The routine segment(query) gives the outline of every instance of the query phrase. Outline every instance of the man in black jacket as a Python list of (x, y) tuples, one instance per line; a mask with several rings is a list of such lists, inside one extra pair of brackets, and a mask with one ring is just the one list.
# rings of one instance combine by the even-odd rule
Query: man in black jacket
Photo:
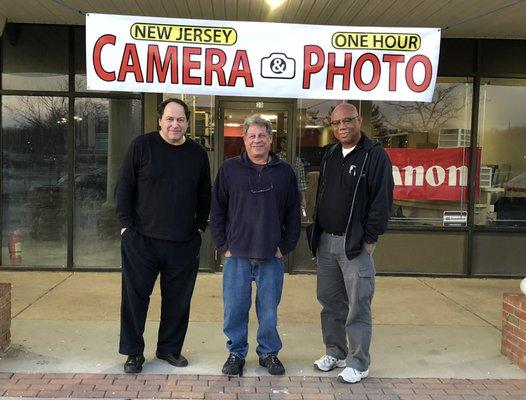
[(209, 163), (206, 151), (198, 144), (186, 136), (190, 112), (186, 104), (178, 99), (167, 99), (158, 106), (158, 114), (160, 130), (140, 136), (133, 140), (124, 158), (117, 186), (117, 213), (121, 226), (122, 282), (120, 353), (129, 356), (123, 368), (126, 373), (139, 373), (142, 369), (144, 344), (143, 335), (150, 297), (159, 272), (162, 298), (156, 356), (177, 367), (185, 367), (188, 362), (181, 352), (188, 325), (190, 304), (198, 270), (201, 234), (206, 228), (210, 209), (211, 187)]
[(277, 356), (282, 344), (277, 329), (277, 311), (283, 287), (283, 256), (292, 251), (296, 245), (300, 234), (300, 198), (296, 177), (292, 167), (270, 151), (272, 140), (272, 128), (271, 123), (257, 115), (246, 120), (243, 126), (245, 151), (239, 156), (226, 160), (219, 169), (213, 188), (211, 222), (212, 237), (218, 251), (225, 256), (223, 267), (224, 332), (228, 339), (227, 346), (230, 353), (221, 371), (228, 375), (241, 375), (248, 351), (248, 327), (252, 282), (256, 282), (256, 309), (259, 325), (257, 334), (259, 363), (273, 375), (282, 375), (286, 371)]
[(327, 147), (322, 161), (314, 217), (314, 224), (308, 234), (309, 245), (317, 260), (317, 297), (322, 306), (321, 319), (323, 340), (326, 348), (326, 354), (314, 362), (314, 367), (322, 371), (329, 371), (335, 368), (346, 368), (337, 376), (340, 382), (355, 383), (368, 376), (370, 360), (369, 350), (372, 330), (371, 305), (375, 286), (375, 270), (372, 256), (378, 237), (386, 230), (392, 202), (393, 183), (391, 162), (379, 143), (372, 141), (360, 130), (362, 119), (354, 106), (348, 103), (342, 103), (335, 107), (331, 115), (333, 134), (339, 143)]

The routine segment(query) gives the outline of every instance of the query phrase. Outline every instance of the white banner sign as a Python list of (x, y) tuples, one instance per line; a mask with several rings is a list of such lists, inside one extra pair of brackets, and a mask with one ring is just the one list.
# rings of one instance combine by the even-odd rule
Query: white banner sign
[(329, 26), (141, 17), (118, 15), (88, 14), (86, 18), (86, 47), (87, 85), (89, 90), (171, 93), (296, 98), (431, 101), (436, 80), (440, 43), (440, 30), (436, 28), (402, 28)]

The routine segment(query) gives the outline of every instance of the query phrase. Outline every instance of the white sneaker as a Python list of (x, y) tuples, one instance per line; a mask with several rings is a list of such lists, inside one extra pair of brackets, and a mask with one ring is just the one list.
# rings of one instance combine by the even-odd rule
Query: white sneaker
[(347, 367), (339, 374), (337, 380), (342, 383), (356, 383), (367, 377), (369, 373), (369, 370), (364, 371), (362, 372), (350, 367)]
[(317, 369), (325, 372), (333, 370), (335, 368), (343, 368), (347, 365), (345, 360), (339, 360), (329, 355), (324, 355), (319, 359), (314, 362), (314, 367)]

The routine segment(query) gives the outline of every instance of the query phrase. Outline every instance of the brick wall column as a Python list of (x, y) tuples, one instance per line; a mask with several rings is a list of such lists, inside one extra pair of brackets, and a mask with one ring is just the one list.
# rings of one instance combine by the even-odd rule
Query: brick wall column
[(518, 365), (521, 369), (526, 370), (526, 296), (522, 294), (509, 293), (505, 293), (503, 297), (502, 328), (502, 332), (501, 353), (508, 357), (514, 364)]
[(11, 319), (11, 283), (0, 283), (0, 351), (5, 351), (9, 346), (11, 337), (10, 333)]

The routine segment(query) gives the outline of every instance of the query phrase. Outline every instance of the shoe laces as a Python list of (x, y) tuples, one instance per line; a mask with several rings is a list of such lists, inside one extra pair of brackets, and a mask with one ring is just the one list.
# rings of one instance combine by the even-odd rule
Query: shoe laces
[(361, 376), (362, 374), (362, 372), (356, 369), (351, 367), (347, 367), (346, 369), (348, 373), (353, 374), (351, 375)]
[(327, 364), (331, 364), (337, 361), (337, 359), (336, 358), (326, 354), (322, 357), (321, 362)]
[(229, 364), (233, 364), (233, 363), (237, 364), (239, 359), (235, 354), (230, 354), (228, 358), (228, 362)]
[(141, 359), (142, 355), (138, 354), (140, 355), (132, 355), (128, 357), (127, 363), (138, 363)]
[(272, 365), (282, 365), (280, 361), (276, 355), (272, 354), (268, 356), (267, 355), (266, 362)]

